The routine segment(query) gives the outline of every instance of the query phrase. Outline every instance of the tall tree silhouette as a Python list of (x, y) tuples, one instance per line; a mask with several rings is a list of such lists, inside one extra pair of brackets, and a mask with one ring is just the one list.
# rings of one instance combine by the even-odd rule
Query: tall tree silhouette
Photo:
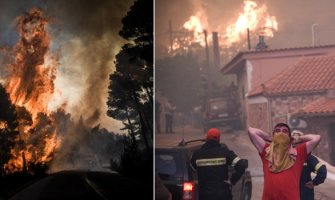
[(19, 132), (18, 131), (18, 126), (17, 115), (15, 110), (15, 106), (11, 103), (9, 96), (4, 87), (0, 84), (0, 145), (0, 174), (3, 175), (5, 174), (5, 165), (11, 158), (10, 150), (14, 147), (15, 143), (15, 139)]
[(117, 70), (110, 76), (109, 96), (107, 101), (108, 109), (107, 114), (111, 117), (122, 121), (125, 127), (131, 135), (134, 143), (138, 134), (148, 149), (152, 148), (153, 122), (153, 49), (153, 3), (149, 0), (136, 0), (122, 21), (123, 27), (119, 34), (130, 42), (123, 46), (121, 50), (116, 57), (115, 65)]

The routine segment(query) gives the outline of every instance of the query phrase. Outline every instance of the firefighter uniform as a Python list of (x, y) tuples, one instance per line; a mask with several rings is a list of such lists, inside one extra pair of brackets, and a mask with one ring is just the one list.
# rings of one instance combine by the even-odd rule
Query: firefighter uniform
[[(198, 150), (194, 152), (191, 158), (191, 165), (192, 169), (196, 171), (198, 175), (199, 187), (199, 200), (231, 200), (232, 198), (231, 189), (231, 184), (234, 184), (238, 181), (243, 174), (248, 165), (248, 161), (244, 159), (240, 159), (233, 151), (229, 150), (227, 146), (223, 144), (220, 144), (219, 139), (212, 139), (207, 136), (207, 140), (205, 144)], [(235, 168), (235, 172), (229, 178), (229, 165)], [(209, 133), (214, 130), (210, 129)], [(230, 181), (230, 183), (226, 181)]]
[[(315, 156), (311, 155), (310, 155), (304, 164), (303, 169), (300, 180), (300, 199), (303, 200), (314, 200), (314, 189), (310, 189), (304, 185), (307, 184), (305, 183), (312, 181), (315, 186), (320, 184), (323, 183), (326, 178), (327, 174), (327, 170), (325, 165), (318, 161), (318, 160)], [(311, 176), (311, 172), (314, 172), (316, 175), (314, 179), (312, 180)]]

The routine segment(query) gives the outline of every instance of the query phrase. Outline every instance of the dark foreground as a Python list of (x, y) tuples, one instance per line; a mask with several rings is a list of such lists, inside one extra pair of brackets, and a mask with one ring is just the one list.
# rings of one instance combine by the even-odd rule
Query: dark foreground
[(116, 173), (91, 171), (63, 171), (49, 175), (27, 186), (7, 199), (12, 200), (46, 200), (44, 199), (53, 200), (64, 200), (69, 199), (94, 200), (125, 199), (153, 199), (153, 190), (152, 185), (147, 185), (137, 181), (126, 178)]

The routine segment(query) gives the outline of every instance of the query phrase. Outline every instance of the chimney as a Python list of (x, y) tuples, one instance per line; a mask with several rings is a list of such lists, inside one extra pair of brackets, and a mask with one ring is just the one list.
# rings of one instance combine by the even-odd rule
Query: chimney
[(218, 32), (213, 32), (212, 36), (213, 42), (214, 59), (214, 63), (216, 67), (219, 67), (220, 65), (220, 53), (218, 39)]
[(263, 50), (268, 48), (268, 47), (265, 42), (265, 38), (264, 35), (259, 35), (259, 42), (256, 47), (256, 50)]

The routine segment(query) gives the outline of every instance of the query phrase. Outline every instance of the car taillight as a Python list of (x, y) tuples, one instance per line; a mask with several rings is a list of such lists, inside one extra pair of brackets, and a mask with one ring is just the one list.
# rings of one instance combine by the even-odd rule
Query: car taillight
[(195, 187), (194, 183), (190, 182), (184, 182), (183, 187), (183, 200), (192, 200), (196, 199), (194, 197), (194, 185)]

